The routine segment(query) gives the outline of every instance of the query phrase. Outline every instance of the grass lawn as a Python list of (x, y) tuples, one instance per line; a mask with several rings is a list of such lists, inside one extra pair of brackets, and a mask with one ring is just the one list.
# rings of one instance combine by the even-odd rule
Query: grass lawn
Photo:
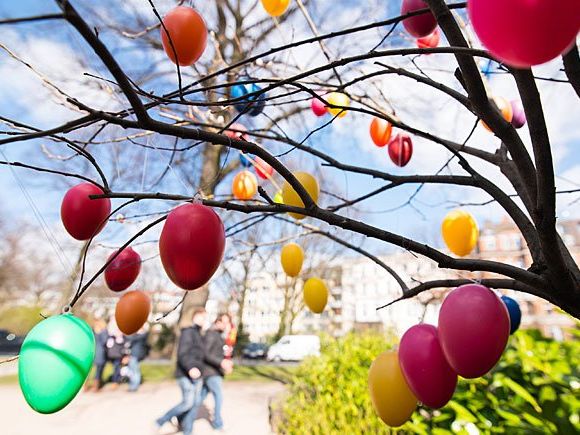
[[(296, 366), (282, 366), (266, 364), (260, 364), (251, 366), (239, 365), (235, 366), (233, 373), (225, 378), (229, 382), (244, 381), (277, 381), (285, 383), (293, 376)], [(159, 382), (173, 379), (174, 365), (169, 363), (162, 364), (146, 362), (141, 365), (143, 377), (146, 382)], [(6, 376), (0, 376), (0, 385), (16, 384), (18, 381), (17, 375), (10, 375)], [(112, 367), (109, 363), (105, 370), (104, 375), (105, 379), (112, 374)], [(93, 377), (93, 372), (90, 373), (89, 379)]]

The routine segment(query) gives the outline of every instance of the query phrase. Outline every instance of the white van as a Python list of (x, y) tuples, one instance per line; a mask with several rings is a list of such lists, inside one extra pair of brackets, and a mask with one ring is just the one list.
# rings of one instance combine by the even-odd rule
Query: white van
[(268, 361), (300, 361), (308, 356), (320, 356), (320, 340), (318, 336), (312, 335), (285, 335), (275, 344), (269, 348), (267, 356)]

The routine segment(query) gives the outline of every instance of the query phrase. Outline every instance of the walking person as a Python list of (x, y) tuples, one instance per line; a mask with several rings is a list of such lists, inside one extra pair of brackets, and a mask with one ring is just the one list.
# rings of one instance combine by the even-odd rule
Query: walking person
[(109, 336), (108, 333), (106, 320), (101, 319), (97, 319), (94, 326), (95, 344), (95, 356), (94, 360), (95, 370), (95, 376), (92, 384), (89, 385), (88, 390), (98, 391), (102, 388), (104, 383), (103, 378), (103, 374), (107, 359), (106, 344)]
[(111, 317), (108, 327), (108, 338), (106, 344), (106, 350), (107, 360), (111, 361), (113, 365), (113, 373), (111, 377), (112, 387), (115, 389), (119, 387), (122, 378), (121, 373), (122, 361), (126, 354), (127, 350), (126, 348), (125, 337), (118, 327), (114, 317)]
[(203, 386), (201, 395), (197, 408), (201, 405), (210, 392), (213, 397), (215, 406), (214, 409), (214, 416), (211, 425), (216, 430), (223, 430), (223, 422), (221, 412), (223, 401), (223, 392), (222, 387), (224, 375), (232, 372), (233, 366), (233, 361), (224, 355), (225, 344), (224, 333), (231, 327), (231, 319), (228, 313), (221, 313), (217, 317), (212, 327), (206, 333), (204, 337), (204, 345), (205, 351), (204, 364), (202, 372), (203, 378)]
[(197, 412), (197, 406), (202, 386), (202, 374), (204, 354), (204, 347), (201, 333), (201, 329), (205, 323), (207, 314), (204, 308), (197, 308), (193, 314), (193, 326), (181, 330), (178, 346), (175, 375), (182, 394), (182, 401), (170, 410), (156, 421), (156, 429), (159, 434), (175, 433), (175, 428), (170, 422), (172, 418), (183, 416), (181, 424), (184, 435), (192, 435), (193, 425)]
[(140, 362), (148, 356), (149, 352), (148, 337), (150, 337), (145, 324), (138, 332), (128, 337), (129, 343), (128, 365), (129, 373), (128, 377), (129, 379), (129, 392), (136, 392), (141, 384), (142, 378), (140, 364)]

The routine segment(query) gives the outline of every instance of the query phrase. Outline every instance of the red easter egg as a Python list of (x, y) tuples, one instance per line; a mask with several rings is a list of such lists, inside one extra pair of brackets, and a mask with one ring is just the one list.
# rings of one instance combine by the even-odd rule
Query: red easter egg
[(409, 162), (412, 156), (413, 151), (413, 147), (411, 137), (407, 134), (403, 133), (399, 133), (389, 142), (388, 149), (389, 155), (394, 164), (398, 166), (403, 167)]
[(575, 41), (580, 28), (580, 2), (575, 0), (471, 0), (468, 3), (468, 10), (472, 25), (478, 37), (484, 46), (499, 60), (514, 67), (525, 68), (544, 63), (557, 57), (568, 49)]
[(438, 325), (439, 338), (443, 352), (450, 365), (456, 373), (465, 378), (476, 378), (482, 376), (492, 369), (500, 358), (506, 346), (510, 330), (510, 322), (508, 312), (503, 302), (487, 287), (477, 284), (469, 284), (458, 287), (447, 295), (440, 309)]
[(372, 139), (376, 146), (381, 147), (385, 146), (389, 141), (391, 137), (392, 129), (392, 124), (382, 118), (374, 117), (370, 125), (370, 135)]
[(130, 335), (138, 332), (145, 323), (151, 310), (151, 305), (149, 296), (141, 291), (130, 291), (123, 295), (117, 302), (115, 312), (115, 319), (119, 330), (126, 335)]
[(69, 189), (63, 199), (61, 206), (61, 219), (66, 230), (72, 237), (78, 240), (88, 240), (99, 233), (107, 223), (107, 219), (111, 211), (111, 203), (110, 198), (90, 199), (88, 195), (101, 195), (104, 193), (100, 187), (90, 183), (82, 183)]
[[(163, 19), (163, 26), (161, 26), (161, 35), (163, 47), (167, 55), (174, 63), (179, 63), (180, 66), (189, 66), (196, 62), (201, 56), (206, 48), (208, 31), (204, 20), (200, 14), (195, 10), (189, 7), (183, 6), (178, 6), (170, 11)], [(176, 62), (175, 54), (177, 54), (178, 62)], [(168, 36), (167, 31), (171, 37), (171, 42)]]
[(438, 46), (440, 42), (440, 33), (438, 28), (436, 28), (432, 33), (424, 37), (418, 38), (416, 41), (418, 47), (421, 48), (434, 48)]
[(164, 269), (171, 280), (179, 287), (186, 290), (193, 290), (201, 287), (209, 281), (219, 266), (223, 257), (225, 246), (225, 231), (220, 217), (210, 208), (201, 204), (188, 204), (179, 206), (170, 212), (162, 230), (159, 242), (160, 256)]
[(424, 405), (437, 409), (443, 407), (452, 397), (457, 384), (457, 376), (445, 358), (439, 341), (437, 327), (426, 324), (420, 324), (412, 327), (403, 335), (399, 348), (399, 362), (407, 383), (414, 394)]
[(240, 139), (245, 141), (249, 141), (249, 136), (245, 133), (247, 130), (244, 125), (243, 125), (239, 123), (233, 123), (228, 129), (224, 131), (224, 134), (229, 137), (233, 139)]
[(259, 157), (256, 157), (255, 162), (255, 169), (256, 173), (259, 177), (263, 179), (267, 179), (271, 177), (273, 173), (273, 168), (269, 164)]
[[(105, 269), (105, 280), (107, 285), (110, 290), (118, 292), (127, 289), (138, 277), (141, 267), (141, 256), (129, 246), (121, 251)], [(112, 258), (115, 253), (114, 253), (108, 258)]]
[[(417, 38), (426, 36), (432, 33), (435, 29), (437, 25), (437, 21), (431, 12), (427, 12), (422, 14), (407, 18), (403, 20), (403, 24), (408, 33)], [(401, 8), (401, 15), (427, 8), (429, 6), (422, 0), (403, 0)]]
[(325, 105), (322, 101), (317, 98), (312, 98), (311, 101), (311, 109), (314, 114), (318, 117), (324, 116), (327, 112), (327, 109)]

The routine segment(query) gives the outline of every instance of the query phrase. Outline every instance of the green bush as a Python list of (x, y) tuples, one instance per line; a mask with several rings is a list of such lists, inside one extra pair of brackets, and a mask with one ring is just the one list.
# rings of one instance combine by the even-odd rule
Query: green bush
[(372, 409), (367, 384), (368, 369), (375, 356), (391, 347), (393, 342), (376, 335), (349, 335), (337, 341), (326, 341), (320, 358), (312, 358), (302, 363), (292, 381), (288, 395), (282, 405), (278, 432), (286, 434), (376, 434), (402, 433), (425, 434), (480, 434), (495, 433), (520, 434), (569, 434), (580, 433), (580, 345), (578, 332), (574, 340), (559, 342), (544, 338), (536, 331), (519, 331), (510, 338), (510, 343), (498, 365), (491, 373), (482, 378), (471, 380), (460, 380), (452, 401), (443, 409), (436, 411), (421, 407), (415, 412), (411, 421), (397, 430), (390, 429), (381, 422)]
[(45, 311), (43, 312), (41, 308), (37, 306), (14, 306), (5, 309), (0, 312), (0, 329), (6, 329), (18, 335), (25, 335), (38, 323), (44, 319), (42, 315), (47, 316), (51, 314)]

